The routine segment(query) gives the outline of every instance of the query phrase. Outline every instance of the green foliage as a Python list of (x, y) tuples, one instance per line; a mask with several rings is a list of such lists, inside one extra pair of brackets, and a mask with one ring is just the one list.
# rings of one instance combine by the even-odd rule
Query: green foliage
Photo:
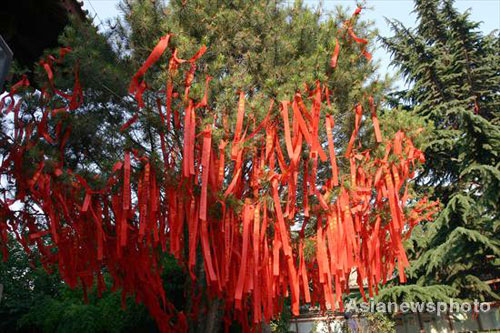
[(0, 262), (0, 282), (3, 286), (3, 292), (0, 301), (0, 331), (15, 331), (17, 327), (17, 320), (31, 309), (34, 304), (41, 298), (45, 296), (55, 297), (59, 289), (62, 285), (57, 274), (49, 275), (39, 265), (35, 267), (29, 264), (27, 256), (22, 248), (18, 245), (14, 245), (11, 249), (9, 257), (6, 262)]
[(271, 332), (282, 333), (289, 333), (290, 331), (291, 320), (292, 314), (290, 310), (290, 304), (286, 304), (283, 308), (283, 310), (278, 318), (272, 321), (271, 320), (270, 326)]
[(457, 290), (451, 286), (443, 285), (422, 285), (413, 284), (409, 285), (397, 286), (390, 288), (385, 288), (381, 290), (374, 300), (377, 302), (399, 302), (433, 302), (445, 299), (448, 299), (457, 295)]
[(132, 298), (127, 300), (127, 311), (121, 310), (121, 302), (120, 295), (116, 293), (105, 293), (102, 298), (91, 299), (88, 304), (84, 304), (81, 292), (69, 290), (66, 286), (59, 297), (54, 298), (47, 296), (37, 301), (27, 314), (19, 320), (18, 325), (20, 329), (38, 328), (45, 332), (109, 332), (148, 331), (155, 330), (155, 325), (144, 306), (135, 304)]
[(443, 203), (443, 209), (434, 223), (418, 228), (409, 243), (412, 260), (409, 276), (411, 284), (386, 290), (381, 293), (393, 299), (400, 297), (410, 300), (431, 296), (444, 301), (456, 292), (458, 297), (464, 299), (499, 299), (499, 294), (483, 281), (496, 277), (500, 274), (500, 267), (494, 258), (499, 256), (500, 242), (498, 230), (500, 222), (500, 202), (498, 193), (500, 182), (500, 125), (499, 121), (500, 91), (500, 39), (497, 31), (485, 36), (477, 30), (479, 24), (471, 21), (468, 13), (459, 13), (453, 6), (453, 1), (416, 0), (414, 8), (419, 21), (416, 29), (409, 29), (396, 20), (390, 21), (394, 33), (393, 37), (383, 39), (384, 44), (393, 56), (393, 64), (399, 67), (409, 84), (409, 88), (393, 94), (391, 102), (403, 104), (409, 112), (423, 117), (435, 126), (425, 147), (426, 161), (423, 172), (418, 175), (418, 191), (429, 192)]
[[(0, 331), (5, 332), (13, 331), (28, 332), (39, 330), (46, 332), (156, 332), (156, 326), (145, 307), (141, 304), (137, 304), (132, 296), (125, 299), (125, 308), (122, 308), (122, 301), (120, 292), (111, 291), (111, 282), (107, 281), (107, 290), (99, 297), (95, 289), (88, 296), (88, 302), (84, 301), (83, 291), (79, 288), (74, 290), (63, 284), (57, 274), (49, 274), (39, 265), (30, 264), (30, 260), (36, 260), (36, 251), (30, 259), (18, 245), (11, 250), (8, 261), (0, 263), (0, 282), (4, 287), (3, 296), (0, 302)], [(165, 290), (167, 295), (177, 309), (182, 310), (185, 305), (184, 288), (186, 276), (171, 256), (165, 256), (163, 276)], [(106, 280), (108, 275), (104, 274)]]
[(396, 333), (395, 326), (395, 322), (391, 320), (388, 316), (382, 313), (377, 312), (375, 313), (368, 313), (364, 315), (364, 319), (366, 319), (368, 328), (365, 332), (368, 333)]

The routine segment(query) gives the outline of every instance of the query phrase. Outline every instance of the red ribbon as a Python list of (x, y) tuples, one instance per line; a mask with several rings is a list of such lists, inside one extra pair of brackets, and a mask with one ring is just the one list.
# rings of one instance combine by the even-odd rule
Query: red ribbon
[(168, 35), (161, 37), (159, 41), (147, 59), (140, 68), (134, 75), (130, 84), (129, 91), (130, 94), (134, 94), (139, 91), (141, 91), (140, 95), (136, 95), (136, 99), (137, 99), (139, 103), (139, 107), (143, 107), (145, 105), (142, 101), (142, 92), (140, 87), (143, 82), (139, 83), (139, 79), (144, 76), (147, 71), (153, 64), (157, 62), (167, 47), (171, 36), (169, 33)]

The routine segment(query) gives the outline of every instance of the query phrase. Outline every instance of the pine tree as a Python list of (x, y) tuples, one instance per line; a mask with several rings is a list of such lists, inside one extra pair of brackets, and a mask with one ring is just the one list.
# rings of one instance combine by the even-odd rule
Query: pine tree
[[(326, 111), (335, 117), (335, 145), (339, 151), (344, 151), (354, 126), (354, 106), (361, 101), (367, 104), (367, 96), (373, 96), (376, 104), (380, 104), (389, 82), (375, 78), (375, 65), (365, 59), (368, 55), (350, 38), (344, 38), (342, 24), (352, 16), (341, 10), (325, 19), (321, 10), (313, 10), (298, 2), (289, 7), (285, 2), (255, 1), (174, 1), (166, 5), (159, 1), (139, 0), (122, 2), (121, 6), (124, 15), (105, 36), (96, 34), (95, 28), (76, 24), (61, 38), (63, 45), (70, 45), (74, 51), (66, 55), (65, 63), (56, 66), (56, 85), (71, 90), (73, 70), (78, 65), (84, 92), (84, 103), (74, 112), (65, 115), (66, 122), (77, 134), (70, 137), (64, 152), (68, 167), (85, 178), (92, 187), (99, 187), (100, 178), (95, 176), (108, 174), (124, 148), (139, 150), (158, 162), (158, 167), (162, 166), (161, 141), (160, 133), (165, 133), (168, 147), (179, 154), (182, 150), (182, 127), (176, 126), (175, 115), (171, 118), (166, 131), (158, 110), (158, 102), (164, 103), (166, 82), (173, 79), (178, 87), (183, 85), (184, 75), (169, 75), (167, 59), (172, 55), (170, 50), (146, 73), (147, 81), (151, 88), (144, 93), (144, 107), (140, 109), (127, 92), (128, 80), (141, 65), (161, 36), (171, 32), (177, 37), (171, 40), (180, 58), (189, 59), (205, 44), (210, 48), (198, 62), (190, 96), (200, 101), (205, 90), (205, 74), (213, 78), (209, 86), (209, 109), (202, 111), (203, 120), (196, 132), (200, 133), (204, 125), (215, 120), (220, 123), (227, 120), (229, 128), (234, 128), (239, 89), (248, 95), (248, 107), (256, 124), (260, 123), (267, 113), (270, 97), (277, 100), (290, 99), (296, 91), (313, 88), (317, 80), (328, 82), (332, 95), (332, 106)], [(399, 128), (410, 134), (420, 120), (406, 113), (388, 113), (382, 121), (388, 133), (393, 134)], [(33, 163), (25, 165), (34, 171), (42, 153), (47, 161), (61, 152), (56, 147), (40, 142), (36, 149), (31, 150)], [(197, 323), (198, 329), (216, 330), (221, 304), (214, 302), (208, 304), (207, 321)], [(356, 34), (369, 39), (375, 33), (355, 16), (353, 22)], [(336, 68), (332, 70), (330, 60), (337, 39), (341, 49)], [(121, 132), (120, 127), (137, 112), (139, 117), (129, 131)], [(224, 125), (213, 133), (214, 146), (219, 143), (224, 134)], [(349, 170), (349, 159), (339, 158), (339, 168)], [(204, 267), (200, 262), (198, 283), (204, 284)], [(164, 182), (173, 181), (175, 175), (161, 173)], [(368, 137), (372, 128), (363, 126), (361, 135)], [(321, 180), (324, 173), (330, 172), (327, 167), (318, 171)], [(173, 105), (174, 112), (183, 108), (182, 103)], [(55, 131), (56, 122), (49, 124), (50, 131)], [(35, 93), (26, 100), (36, 100), (39, 96)], [(181, 172), (181, 165), (177, 166), (172, 172)], [(46, 74), (41, 69), (40, 78), (45, 79)], [(30, 105), (23, 105), (23, 109), (29, 109)], [(185, 63), (183, 69), (190, 68)]]
[[(158, 1), (131, 1), (122, 3), (123, 18), (111, 34), (122, 54), (128, 54), (129, 68), (138, 69), (159, 37), (167, 33), (172, 33), (177, 37), (172, 42), (181, 57), (189, 58), (203, 45), (208, 45), (207, 51), (200, 60), (197, 69), (198, 74), (192, 88), (193, 96), (203, 96), (205, 75), (212, 77), (210, 88), (209, 101), (214, 107), (211, 113), (221, 119), (227, 115), (230, 127), (236, 120), (235, 106), (238, 90), (245, 91), (252, 100), (251, 108), (257, 122), (263, 119), (267, 112), (269, 98), (274, 98), (278, 101), (289, 98), (306, 84), (312, 87), (317, 79), (324, 83), (328, 77), (331, 87), (335, 87), (332, 112), (336, 117), (336, 121), (345, 133), (337, 138), (340, 148), (352, 132), (354, 117), (353, 106), (364, 95), (372, 94), (378, 103), (389, 84), (387, 80), (375, 80), (375, 65), (362, 57), (356, 44), (342, 44), (342, 52), (335, 72), (331, 69), (329, 60), (335, 47), (335, 39), (344, 22), (350, 18), (350, 14), (340, 8), (334, 13), (308, 7), (300, 1), (290, 4), (278, 1), (244, 1), (172, 1), (167, 6)], [(376, 33), (369, 29), (368, 22), (358, 21), (355, 29), (369, 41)], [(167, 71), (148, 74), (159, 89), (164, 86), (167, 79)], [(151, 107), (157, 106), (153, 95), (149, 100)], [(183, 81), (185, 77), (177, 76), (174, 80)]]
[[(128, 80), (143, 63), (160, 37), (168, 33), (173, 33), (172, 48), (178, 48), (178, 57), (187, 59), (197, 52), (202, 45), (208, 45), (207, 51), (199, 61), (190, 94), (200, 101), (205, 89), (205, 76), (210, 76), (209, 104), (215, 107), (204, 116), (207, 123), (214, 116), (220, 121), (227, 116), (228, 128), (234, 127), (236, 120), (237, 91), (245, 91), (251, 99), (249, 107), (257, 124), (263, 120), (268, 110), (270, 97), (278, 101), (291, 98), (296, 91), (314, 87), (316, 81), (328, 82), (332, 92), (332, 104), (328, 112), (335, 117), (335, 145), (340, 152), (346, 147), (354, 126), (354, 106), (361, 100), (365, 100), (365, 109), (369, 109), (365, 96), (374, 96), (375, 104), (380, 105), (390, 85), (389, 77), (381, 78), (375, 72), (377, 64), (366, 60), (361, 53), (359, 45), (342, 39), (346, 34), (342, 28), (345, 21), (351, 19), (351, 13), (339, 6), (334, 12), (328, 12), (319, 7), (314, 9), (297, 0), (294, 4), (278, 1), (212, 1), (173, 1), (166, 4), (162, 1), (139, 0), (121, 2), (120, 7), (123, 14), (104, 34), (98, 34), (96, 28), (75, 21), (60, 38), (61, 44), (71, 46), (72, 51), (55, 74), (56, 85), (72, 89), (72, 74), (78, 61), (81, 84), (85, 88), (85, 102), (77, 116), (71, 119), (71, 127), (79, 133), (67, 143), (71, 148), (66, 157), (72, 169), (97, 167), (96, 171), (107, 172), (123, 147), (139, 149), (149, 153), (159, 154), (160, 140), (153, 134), (163, 130), (160, 116), (156, 110), (158, 97), (164, 103), (164, 91), (167, 80), (172, 79), (177, 83), (183, 83), (184, 76), (169, 77), (166, 60), (170, 56), (169, 51), (158, 61), (160, 65), (150, 69), (146, 75), (151, 90), (144, 93), (145, 107), (140, 112), (139, 120), (133, 127), (133, 133), (120, 133), (119, 128), (137, 112), (137, 106), (127, 93)], [(370, 42), (377, 34), (369, 23), (356, 18), (354, 31)], [(336, 38), (340, 41), (340, 54), (335, 71), (331, 68), (330, 59), (335, 48)], [(175, 130), (172, 117), (170, 136), (166, 136), (166, 140), (179, 140), (182, 136), (181, 131)], [(39, 67), (39, 82), (46, 80), (46, 73)], [(348, 162), (340, 158), (339, 167), (349, 168)], [(214, 132), (214, 137), (220, 139), (224, 133)], [(387, 122), (395, 125), (394, 120), (388, 117)], [(46, 54), (59, 52), (49, 49)], [(186, 64), (181, 68), (186, 69), (190, 66)], [(121, 134), (127, 137), (124, 141)]]
[(497, 31), (484, 35), (478, 30), (479, 24), (471, 21), (468, 13), (460, 13), (453, 6), (453, 1), (415, 0), (415, 9), (418, 19), (417, 27), (412, 29), (395, 20), (389, 21), (394, 33), (392, 37), (382, 39), (387, 49), (392, 53), (393, 59), (392, 63), (401, 69), (409, 88), (394, 93), (392, 102), (404, 104), (411, 113), (422, 116), (435, 127), (432, 137), (425, 150), (426, 160), (423, 172), (417, 176), (419, 191), (432, 192), (432, 196), (442, 202), (442, 211), (434, 223), (422, 226), (414, 233), (409, 245), (413, 258), (411, 268), (409, 284), (384, 290), (380, 295), (381, 299), (428, 300), (447, 300), (450, 296), (462, 299), (498, 300), (500, 295), (486, 282), (500, 275), (500, 263), (498, 259), (500, 252), (500, 202), (498, 193), (500, 182), (500, 75), (500, 39)]

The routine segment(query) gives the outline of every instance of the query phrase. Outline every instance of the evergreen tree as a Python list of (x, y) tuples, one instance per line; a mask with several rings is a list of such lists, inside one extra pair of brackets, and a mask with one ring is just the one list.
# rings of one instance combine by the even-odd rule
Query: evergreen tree
[[(341, 38), (343, 24), (352, 15), (339, 7), (335, 13), (325, 12), (320, 6), (316, 9), (306, 6), (301, 0), (291, 4), (280, 1), (172, 1), (166, 5), (160, 1), (124, 1), (120, 6), (123, 16), (111, 33), (110, 38), (132, 71), (138, 69), (158, 39), (167, 33), (173, 33), (175, 37), (172, 41), (174, 47), (178, 48), (178, 56), (187, 59), (197, 52), (202, 45), (208, 45), (207, 52), (198, 61), (197, 72), (191, 93), (201, 99), (204, 91), (205, 75), (209, 75), (212, 79), (210, 84), (209, 103), (214, 108), (204, 117), (216, 116), (219, 121), (227, 115), (229, 129), (236, 121), (237, 92), (243, 90), (249, 97), (250, 108), (258, 124), (267, 114), (269, 98), (273, 98), (277, 101), (292, 97), (296, 91), (304, 89), (304, 83), (311, 88), (317, 80), (329, 83), (334, 90), (332, 112), (336, 118), (337, 128), (342, 129), (335, 138), (339, 147), (345, 147), (354, 126), (353, 106), (365, 96), (373, 95), (377, 103), (390, 84), (387, 80), (377, 80), (374, 64), (363, 57), (356, 43), (344, 43)], [(162, 89), (169, 78), (166, 70), (148, 73), (153, 87), (152, 91)], [(356, 20), (354, 30), (368, 40), (376, 36), (367, 22)], [(335, 37), (339, 37), (342, 50), (335, 71), (330, 67), (330, 59), (335, 46)], [(146, 97), (146, 108), (156, 108), (156, 97), (165, 98), (160, 95)], [(185, 78), (178, 75), (172, 79), (181, 83)]]
[[(270, 97), (277, 100), (290, 99), (296, 91), (314, 87), (316, 80), (327, 82), (332, 92), (332, 105), (327, 111), (335, 116), (335, 145), (339, 151), (344, 151), (354, 126), (354, 106), (361, 101), (368, 104), (366, 96), (372, 96), (379, 105), (390, 82), (376, 79), (374, 63), (366, 61), (358, 44), (346, 37), (341, 25), (352, 16), (341, 9), (328, 15), (320, 9), (310, 9), (300, 1), (291, 6), (282, 1), (172, 1), (167, 4), (150, 0), (137, 0), (122, 2), (123, 17), (103, 36), (97, 34), (95, 28), (76, 23), (61, 38), (62, 44), (71, 46), (73, 50), (55, 72), (56, 85), (72, 89), (72, 69), (78, 64), (85, 102), (75, 111), (65, 115), (66, 123), (74, 129), (64, 151), (68, 167), (85, 178), (92, 187), (99, 187), (100, 179), (95, 176), (109, 173), (124, 148), (139, 150), (158, 159), (158, 165), (162, 164), (160, 133), (165, 133), (168, 147), (180, 155), (182, 150), (182, 127), (176, 126), (175, 117), (171, 117), (168, 130), (163, 126), (157, 102), (164, 103), (166, 81), (173, 80), (182, 86), (184, 75), (170, 76), (166, 60), (172, 55), (170, 49), (146, 75), (148, 84), (152, 86), (144, 95), (145, 106), (139, 110), (135, 102), (127, 93), (128, 80), (141, 65), (161, 36), (173, 32), (172, 46), (178, 49), (178, 57), (189, 60), (205, 43), (209, 49), (197, 63), (197, 70), (190, 95), (200, 101), (206, 88), (204, 74), (212, 77), (209, 87), (209, 109), (202, 114), (203, 120), (196, 132), (200, 133), (204, 124), (215, 120), (221, 123), (227, 119), (227, 128), (234, 128), (239, 89), (249, 96), (247, 107), (257, 124), (263, 120), (269, 107)], [(391, 135), (399, 128), (410, 134), (420, 120), (406, 113), (389, 113), (381, 121)], [(214, 302), (208, 305), (207, 321), (194, 324), (199, 330), (216, 331), (221, 304)], [(40, 141), (38, 148), (31, 151), (33, 164), (25, 166), (34, 169), (42, 153), (47, 161), (60, 153), (58, 148)], [(375, 34), (365, 22), (359, 21), (356, 15), (353, 19), (354, 29), (359, 36), (369, 39)], [(124, 134), (118, 129), (137, 111), (140, 119)], [(341, 51), (335, 70), (331, 69), (330, 60), (338, 37)], [(197, 283), (205, 282), (203, 263), (199, 263)], [(218, 144), (224, 134), (222, 129), (213, 134), (214, 145)], [(339, 167), (348, 170), (350, 161), (339, 156)], [(172, 109), (182, 112), (183, 103), (174, 104)], [(372, 129), (363, 127), (361, 135), (367, 135)], [(34, 93), (26, 99), (35, 101), (39, 96)], [(321, 173), (330, 172), (326, 167), (318, 172), (322, 180)], [(167, 173), (163, 182), (175, 178)], [(48, 127), (54, 131), (56, 121)], [(23, 109), (30, 109), (29, 104), (23, 104)], [(40, 79), (47, 75), (41, 70)], [(181, 172), (180, 164), (175, 171)]]
[(389, 21), (394, 33), (392, 37), (382, 39), (386, 47), (393, 55), (393, 64), (401, 69), (409, 87), (393, 94), (392, 103), (403, 103), (410, 112), (422, 116), (435, 127), (432, 138), (425, 149), (426, 161), (423, 172), (418, 175), (418, 191), (432, 192), (432, 196), (442, 202), (443, 208), (435, 223), (420, 226), (408, 244), (414, 260), (411, 264), (409, 284), (384, 290), (380, 295), (381, 299), (428, 300), (447, 300), (449, 296), (463, 299), (498, 300), (500, 295), (486, 282), (500, 275), (500, 240), (499, 236), (500, 220), (500, 198), (498, 193), (500, 182), (500, 39), (497, 31), (485, 35), (478, 31), (479, 23), (471, 22), (468, 12), (460, 13), (453, 6), (453, 1), (415, 0), (415, 9), (418, 19), (417, 28), (409, 29), (396, 20)]

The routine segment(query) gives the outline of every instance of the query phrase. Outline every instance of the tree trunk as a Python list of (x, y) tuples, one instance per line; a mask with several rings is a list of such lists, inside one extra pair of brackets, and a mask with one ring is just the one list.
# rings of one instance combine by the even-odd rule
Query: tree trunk
[(450, 332), (454, 333), (455, 332), (453, 324), (453, 319), (452, 321), (451, 315), (448, 309), (447, 314), (447, 318), (450, 330)]
[(424, 333), (426, 332), (424, 327), (420, 312), (419, 311), (415, 312), (417, 313), (418, 323), (419, 323), (420, 333)]
[(221, 309), (222, 301), (218, 299), (213, 300), (209, 301), (206, 319), (205, 320), (205, 333), (215, 333), (220, 331), (220, 326), (222, 319), (222, 314)]
[[(199, 306), (199, 314), (197, 320), (191, 322), (189, 329), (189, 333), (216, 333), (221, 331), (221, 327), (223, 310), (223, 301), (219, 299), (211, 299), (206, 295), (202, 295)], [(204, 285), (206, 279), (201, 250), (199, 244), (196, 250), (196, 255), (197, 257), (195, 269), (196, 279), (196, 284), (198, 284), (199, 290), (206, 290), (206, 285)], [(193, 304), (194, 294), (197, 290), (193, 290), (192, 280), (188, 277), (186, 280), (186, 286), (188, 302), (187, 307), (189, 313), (195, 304)], [(187, 232), (184, 233), (187, 240)]]

